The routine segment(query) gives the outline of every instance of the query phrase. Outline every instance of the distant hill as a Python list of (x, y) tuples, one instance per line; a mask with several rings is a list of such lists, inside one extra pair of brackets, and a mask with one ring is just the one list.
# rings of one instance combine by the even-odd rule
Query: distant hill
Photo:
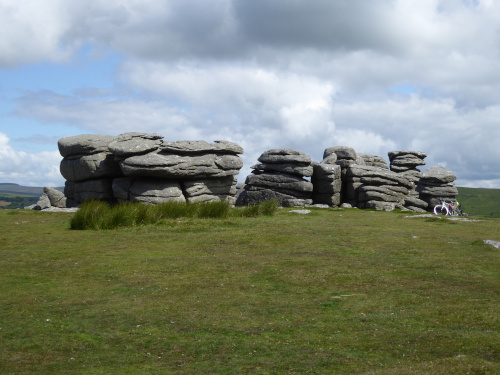
[[(459, 194), (458, 199), (466, 213), (471, 216), (478, 216), (496, 218), (500, 218), (500, 189), (467, 188), (463, 187), (458, 187)], [(12, 183), (0, 183), (0, 195), (4, 195), (24, 197), (40, 197), (43, 193), (43, 187), (33, 187), (23, 186)], [(64, 191), (64, 187), (56, 187), (57, 190)]]
[[(11, 183), (0, 183), (0, 194), (8, 194), (34, 196), (41, 196), (43, 193), (43, 187), (34, 187), (22, 186), (17, 184)], [(64, 187), (55, 187), (56, 190), (64, 191)]]
[(496, 218), (500, 218), (500, 189), (469, 188), (462, 187), (458, 187), (459, 195), (457, 198), (460, 203), (463, 207), (463, 210), (470, 216), (478, 216)]

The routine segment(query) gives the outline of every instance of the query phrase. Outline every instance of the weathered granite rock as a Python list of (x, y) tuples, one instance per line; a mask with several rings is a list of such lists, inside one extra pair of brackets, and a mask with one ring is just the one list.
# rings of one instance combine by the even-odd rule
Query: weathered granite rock
[(263, 173), (259, 174), (252, 174), (246, 177), (246, 187), (255, 186), (264, 188), (275, 189), (278, 191), (285, 191), (301, 193), (311, 194), (313, 190), (313, 184), (310, 182), (298, 176), (281, 173)]
[(409, 155), (411, 155), (420, 159), (424, 159), (428, 156), (425, 152), (417, 151), (413, 151), (404, 150), (400, 151), (391, 151), (388, 153), (389, 159), (392, 162), (395, 158), (402, 157), (406, 157)]
[(251, 205), (274, 199), (277, 199), (282, 207), (287, 207), (302, 206), (309, 205), (313, 203), (312, 199), (300, 199), (293, 195), (287, 194), (284, 192), (269, 189), (255, 187), (251, 190), (246, 189), (245, 194), (245, 198), (244, 205)]
[(403, 186), (409, 189), (413, 188), (413, 184), (406, 178), (394, 172), (376, 167), (364, 166), (353, 165), (347, 169), (347, 177), (359, 177), (361, 182), (366, 184), (375, 185), (396, 185)]
[(258, 159), (260, 163), (253, 166), (253, 171), (251, 175), (247, 176), (244, 189), (246, 190), (240, 194), (236, 202), (237, 205), (242, 205), (259, 203), (271, 199), (278, 199), (281, 206), (290, 206), (312, 204), (313, 184), (303, 178), (312, 176), (313, 172), (312, 162), (310, 156), (302, 152), (289, 149), (274, 149), (263, 152)]
[(178, 179), (201, 178), (210, 178), (223, 177), (237, 175), (243, 164), (241, 158), (235, 155), (219, 155), (213, 154), (191, 155), (179, 155), (161, 152), (153, 152), (148, 154), (132, 156), (120, 161), (120, 166), (125, 176), (139, 176)]
[(235, 200), (237, 178), (233, 176), (229, 176), (225, 178), (197, 180), (184, 180), (182, 184), (183, 189), (186, 199), (190, 202), (227, 201), (234, 206)]
[(76, 155), (89, 155), (108, 151), (108, 144), (113, 141), (114, 137), (107, 135), (79, 135), (59, 139), (58, 146), (61, 156), (66, 157)]
[(389, 202), (377, 200), (373, 201), (369, 201), (363, 202), (360, 208), (370, 209), (374, 209), (380, 211), (392, 211), (399, 207), (403, 208), (402, 207), (402, 206), (397, 204), (396, 202)]
[(355, 161), (357, 159), (357, 155), (355, 150), (353, 148), (345, 146), (335, 146), (325, 149), (323, 156), (323, 160), (332, 154), (336, 154), (336, 155), (338, 159), (351, 160)]
[(384, 169), (389, 169), (389, 167), (385, 159), (380, 156), (362, 153), (358, 153), (357, 155), (358, 159), (361, 158), (364, 162), (365, 163), (360, 165), (364, 165), (376, 167)]
[(312, 165), (301, 165), (289, 163), (276, 164), (270, 163), (263, 163), (257, 164), (252, 166), (251, 168), (260, 172), (276, 172), (308, 177), (312, 176), (313, 172), (313, 168)]
[(113, 139), (108, 146), (110, 151), (115, 155), (121, 157), (125, 157), (138, 154), (142, 154), (157, 150), (161, 145), (163, 136), (153, 133), (146, 133), (130, 132), (121, 134)]
[(122, 173), (119, 165), (115, 160), (113, 154), (104, 152), (87, 155), (74, 155), (66, 157), (60, 162), (60, 172), (65, 179), (72, 182), (79, 182), (92, 179), (105, 178), (110, 178), (122, 176)]
[(134, 179), (129, 177), (119, 178), (114, 180), (112, 186), (115, 197), (120, 201), (132, 201), (150, 204), (155, 204), (164, 203), (169, 201), (184, 202), (186, 201), (179, 182), (175, 180), (151, 178)]
[(337, 155), (334, 153), (332, 153), (322, 160), (321, 164), (336, 164), (337, 160)]
[(416, 207), (424, 210), (428, 208), (428, 203), (414, 196), (407, 196), (409, 197), (405, 197), (405, 206), (408, 207)]
[(313, 185), (313, 202), (316, 204), (327, 204), (336, 207), (340, 204), (340, 196), (342, 184), (341, 177), (341, 166), (333, 164), (313, 163), (314, 172), (311, 181)]
[(32, 206), (32, 209), (37, 210), (42, 210), (51, 207), (51, 203), (49, 197), (45, 194), (43, 194), (38, 200), (36, 204)]
[(99, 179), (80, 182), (74, 182), (66, 181), (65, 189), (64, 193), (67, 198), (72, 200), (79, 204), (85, 201), (92, 200), (104, 200), (113, 201), (114, 197), (112, 187), (112, 183), (113, 179), (107, 178), (103, 179)]
[(456, 179), (456, 175), (452, 172), (442, 167), (432, 167), (423, 172), (422, 179), (427, 182), (432, 182), (445, 183), (454, 182)]
[(265, 164), (295, 164), (304, 166), (308, 167), (311, 163), (311, 159), (309, 155), (307, 155), (302, 152), (288, 149), (273, 149), (265, 152), (258, 158), (258, 161)]
[(204, 141), (186, 141), (168, 142), (164, 141), (161, 146), (161, 150), (165, 153), (171, 153), (184, 155), (189, 154), (229, 154), (235, 155), (239, 154), (243, 154), (243, 149), (235, 143), (228, 141), (218, 140), (213, 143), (208, 143)]
[(60, 191), (50, 187), (44, 187), (43, 192), (43, 194), (47, 196), (50, 202), (50, 206), (60, 208), (66, 208), (66, 201), (67, 199), (63, 192)]
[(428, 205), (428, 209), (431, 210), (443, 200), (453, 203), (458, 195), (458, 191), (454, 185), (454, 183), (456, 176), (453, 172), (441, 167), (432, 167), (422, 173), (422, 176), (416, 188), (416, 190), (419, 194), (420, 199), (424, 200)]

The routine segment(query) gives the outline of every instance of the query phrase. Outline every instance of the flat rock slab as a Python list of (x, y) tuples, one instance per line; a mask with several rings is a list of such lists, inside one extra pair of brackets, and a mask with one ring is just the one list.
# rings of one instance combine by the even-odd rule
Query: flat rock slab
[(416, 157), (420, 159), (424, 159), (428, 156), (425, 152), (417, 151), (413, 151), (403, 150), (401, 151), (392, 151), (388, 152), (389, 160), (391, 161), (396, 158), (399, 157), (405, 157), (409, 155), (409, 156)]
[(313, 168), (311, 164), (306, 166), (302, 164), (283, 163), (279, 164), (267, 163), (261, 163), (255, 165), (251, 167), (252, 169), (264, 172), (276, 172), (283, 173), (292, 174), (300, 176), (309, 177), (313, 175)]
[(494, 246), (496, 248), (500, 248), (500, 241), (485, 240), (483, 241), (486, 245), (487, 244)]
[(75, 155), (88, 155), (101, 152), (108, 152), (108, 144), (114, 140), (114, 136), (104, 135), (91, 135), (85, 134), (83, 135), (74, 136), (62, 138), (58, 140), (58, 146), (61, 156), (65, 157)]
[(368, 185), (398, 185), (403, 186), (409, 189), (413, 188), (413, 183), (406, 178), (402, 175), (392, 171), (380, 168), (369, 166), (364, 166), (354, 165), (349, 167), (347, 171), (347, 176), (353, 178), (357, 177), (360, 178), (360, 181)]
[(456, 180), (456, 175), (452, 172), (442, 167), (433, 167), (423, 172), (421, 179), (425, 181), (426, 180), (434, 181), (436, 182), (447, 183), (452, 182)]
[(222, 154), (231, 154), (235, 155), (244, 153), (243, 148), (237, 144), (229, 141), (218, 140), (213, 143), (209, 143), (205, 141), (191, 141), (163, 142), (161, 148), (164, 152), (168, 153), (189, 154), (211, 153)]
[(214, 154), (198, 155), (180, 155), (158, 152), (142, 155), (132, 156), (120, 162), (120, 166), (125, 176), (142, 176), (164, 178), (208, 178), (223, 177), (233, 175), (237, 175), (243, 164), (241, 158), (235, 155), (218, 155)]
[(113, 141), (109, 143), (109, 150), (115, 155), (122, 157), (138, 154), (142, 154), (156, 150), (162, 143), (163, 136), (155, 133), (145, 133), (131, 132), (129, 133), (125, 133), (115, 137)]
[(294, 164), (309, 166), (312, 161), (310, 156), (300, 151), (293, 150), (289, 149), (272, 149), (263, 153), (257, 160), (262, 163), (279, 164), (289, 163)]
[(282, 189), (301, 192), (312, 193), (313, 189), (313, 184), (310, 182), (298, 176), (288, 174), (276, 173), (263, 173), (261, 174), (254, 174), (248, 175), (246, 179), (247, 189), (251, 186), (256, 186), (264, 188), (273, 189), (277, 190)]
[(310, 210), (306, 210), (306, 209), (304, 210), (292, 210), (288, 212), (292, 213), (303, 214), (308, 214), (312, 212)]

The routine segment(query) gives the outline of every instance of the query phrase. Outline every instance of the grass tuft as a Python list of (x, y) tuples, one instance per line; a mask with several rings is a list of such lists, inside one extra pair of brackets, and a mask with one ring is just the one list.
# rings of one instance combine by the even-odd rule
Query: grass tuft
[(82, 204), (80, 208), (70, 220), (70, 229), (79, 230), (107, 230), (122, 227), (130, 227), (164, 223), (168, 220), (183, 218), (212, 219), (225, 219), (231, 216), (236, 217), (254, 217), (263, 215), (272, 216), (279, 206), (277, 199), (256, 205), (248, 206), (241, 209), (231, 207), (227, 201), (202, 202), (195, 203), (169, 202), (156, 205), (148, 205), (137, 202), (131, 202), (115, 204), (99, 201), (89, 201)]

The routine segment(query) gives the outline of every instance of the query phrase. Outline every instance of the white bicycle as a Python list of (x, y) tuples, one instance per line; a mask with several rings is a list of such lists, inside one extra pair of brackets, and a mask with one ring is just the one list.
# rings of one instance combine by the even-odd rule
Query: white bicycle
[(434, 214), (438, 215), (463, 216), (467, 216), (467, 214), (463, 212), (460, 206), (457, 201), (454, 206), (453, 205), (441, 199), (441, 203), (435, 206), (434, 209)]

